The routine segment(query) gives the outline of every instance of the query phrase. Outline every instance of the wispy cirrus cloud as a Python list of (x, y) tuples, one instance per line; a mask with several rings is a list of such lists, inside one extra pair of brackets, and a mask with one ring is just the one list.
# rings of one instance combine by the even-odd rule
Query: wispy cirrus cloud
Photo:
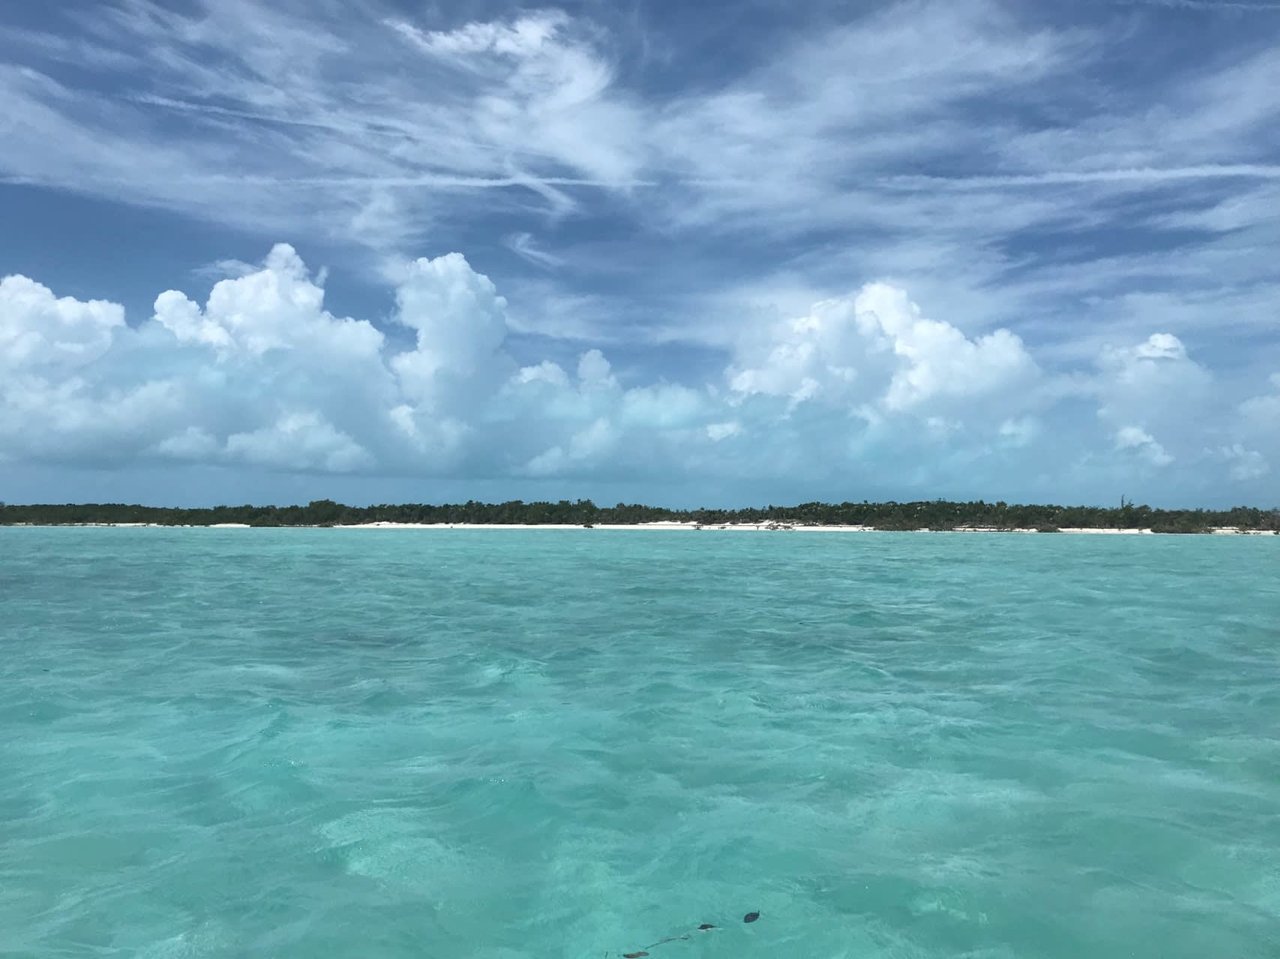
[[(635, 197), (629, 213), (661, 229), (749, 230), (758, 218), (793, 236), (844, 228), (926, 231), (901, 193), (1093, 186), (1133, 189), (1177, 181), (1275, 178), (1264, 129), (1275, 119), (1276, 58), (1270, 50), (1195, 78), (1170, 75), (1159, 112), (1099, 85), (1063, 92), (1063, 81), (1102, 59), (1115, 39), (1100, 26), (1036, 28), (988, 0), (898, 3), (847, 23), (787, 39), (767, 62), (749, 61), (693, 92), (644, 93), (622, 79), (604, 27), (554, 8), (435, 28), (395, 16), (379, 4), (360, 4), (340, 20), (325, 8), (289, 4), (272, 8), (242, 0), (197, 5), (185, 16), (149, 0), (131, 0), (79, 14), (82, 38), (24, 31), (23, 68), (0, 76), (14, 115), (5, 172), (14, 181), (80, 190), (273, 230), (310, 219), (336, 234), (344, 222), (362, 220), (353, 236), (389, 250), (470, 209), (593, 215), (602, 192)], [(1086, 215), (1079, 194), (1047, 211), (1040, 202), (1026, 211), (1029, 226)], [(99, 83), (72, 82), (63, 67), (75, 59), (99, 73)], [(382, 230), (369, 229), (367, 210), (376, 203)], [(1009, 235), (1010, 226), (994, 225), (987, 243)], [(1054, 122), (1026, 122), (1041, 107)], [(975, 222), (958, 200), (953, 217)], [(254, 203), (226, 202), (254, 190)]]
[(1240, 179), (1269, 180), (1280, 179), (1280, 164), (1218, 164), (1172, 168), (1141, 168), (1071, 171), (1048, 171), (1030, 174), (988, 175), (961, 176), (925, 175), (891, 177), (882, 181), (885, 185), (911, 189), (930, 187), (984, 189), (1004, 187), (1030, 187), (1117, 183), (1156, 184), (1184, 180)]
[[(0, 72), (0, 85), (10, 106), (4, 171), (13, 179), (180, 210), (194, 215), (268, 230), (308, 222), (337, 231), (379, 197), (388, 236), (363, 233), (365, 241), (390, 247), (421, 231), (441, 206), (418, 195), (498, 191), (516, 208), (521, 195), (564, 208), (561, 188), (628, 188), (635, 178), (637, 151), (620, 147), (632, 122), (628, 107), (609, 101), (610, 66), (563, 14), (517, 16), (504, 25), (467, 25), (456, 31), (423, 33), (403, 23), (390, 26), (358, 5), (351, 20), (335, 24), (309, 7), (270, 8), (241, 0), (198, 6), (186, 16), (144, 0), (82, 11), (83, 41), (103, 54), (87, 61), (99, 74), (91, 85), (67, 77), (82, 74), (85, 60), (66, 70), (79, 50), (47, 34), (19, 52), (30, 64)], [(253, 203), (229, 202), (252, 191)]]
[(564, 258), (548, 252), (540, 248), (532, 235), (526, 232), (519, 232), (507, 236), (504, 240), (505, 245), (514, 253), (529, 262), (537, 266), (549, 269), (553, 269), (565, 265), (566, 261)]
[(1280, 3), (1268, 2), (1264, 0), (1115, 0), (1119, 5), (1161, 7), (1168, 9), (1230, 14), (1237, 14), (1241, 12), (1280, 13)]

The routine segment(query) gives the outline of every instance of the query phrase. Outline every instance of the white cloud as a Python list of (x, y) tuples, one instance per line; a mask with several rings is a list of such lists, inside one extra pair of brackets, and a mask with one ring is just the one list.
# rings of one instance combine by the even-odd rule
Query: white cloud
[(454, 253), (432, 259), (421, 258), (402, 267), (396, 294), (396, 322), (417, 332), (415, 349), (397, 354), (389, 361), (402, 393), (413, 407), (418, 432), (438, 430), (442, 420), (455, 437), (465, 430), (460, 422), (482, 398), (492, 393), (516, 368), (501, 348), (507, 335), (506, 303), (488, 278), (473, 271), (462, 255)]
[[(148, 0), (84, 11), (82, 44), (98, 56), (73, 55), (57, 36), (26, 31), (21, 68), (0, 68), (7, 118), (0, 176), (191, 214), (203, 219), (266, 231), (311, 229), (387, 251), (422, 233), (444, 204), (489, 206), (481, 194), (496, 189), (509, 209), (533, 199), (560, 213), (576, 205), (560, 186), (629, 188), (645, 152), (637, 146), (642, 125), (629, 101), (613, 92), (613, 70), (588, 26), (561, 13), (535, 14), (441, 32), (395, 23), (402, 42), (383, 24), (344, 7), (340, 16), (311, 4), (268, 7), (242, 0), (199, 0), (178, 14)], [(105, 96), (101, 91), (124, 86), (130, 96)]]
[(217, 439), (205, 429), (195, 426), (190, 426), (178, 433), (166, 438), (155, 446), (155, 453), (178, 460), (203, 461), (216, 460), (221, 450)]
[(389, 22), (390, 26), (429, 54), (452, 58), (484, 53), (492, 53), (515, 59), (526, 59), (536, 54), (554, 40), (556, 34), (566, 22), (566, 16), (556, 13), (541, 13), (523, 17), (510, 23), (488, 22), (473, 22), (453, 31), (422, 31), (405, 22)]
[(504, 241), (505, 245), (514, 253), (527, 261), (545, 269), (553, 269), (566, 265), (564, 258), (547, 252), (538, 246), (532, 234), (525, 232), (518, 232), (507, 236)]
[(1030, 444), (1041, 432), (1041, 426), (1035, 418), (1026, 416), (1014, 419), (1007, 419), (1000, 424), (998, 431), (999, 436), (1009, 445), (1016, 447), (1022, 447)]
[(477, 80), (468, 126), (476, 137), (512, 152), (538, 152), (560, 163), (606, 181), (625, 182), (633, 177), (640, 158), (633, 148), (640, 129), (634, 112), (620, 99), (609, 96), (614, 73), (585, 26), (560, 11), (527, 14), (511, 21), (474, 22), (452, 31), (424, 31), (404, 22), (393, 23), (393, 28), (423, 52), (460, 70), (463, 75)]
[(180, 292), (169, 290), (156, 299), (154, 319), (180, 341), (210, 346), (223, 354), (238, 352), (258, 357), (272, 349), (300, 349), (325, 352), (346, 359), (378, 355), (384, 337), (368, 322), (336, 318), (323, 309), (323, 288), (311, 279), (303, 262), (292, 247), (282, 243), (271, 250), (262, 269), (216, 283), (203, 310)]
[(754, 331), (748, 331), (749, 338), (739, 347), (737, 360), (728, 372), (730, 388), (737, 393), (747, 395), (758, 394), (787, 397), (792, 406), (820, 397), (837, 404), (851, 395), (852, 385), (859, 375), (856, 363), (862, 359), (861, 341), (853, 305), (849, 300), (828, 300), (813, 305), (809, 314), (776, 325), (766, 339), (757, 338)]
[(1242, 481), (1259, 479), (1270, 473), (1271, 461), (1280, 461), (1280, 372), (1269, 378), (1270, 391), (1250, 397), (1239, 404), (1228, 430), (1238, 440), (1222, 450), (1230, 465), (1231, 478)]
[(124, 327), (124, 311), (119, 305), (97, 300), (83, 302), (67, 297), (58, 298), (46, 287), (26, 277), (15, 275), (0, 280), (0, 368), (54, 369), (67, 370), (86, 365), (104, 354), (110, 347), (114, 333)]
[(478, 408), (517, 368), (502, 348), (508, 330), (505, 315), (506, 303), (488, 278), (472, 270), (464, 257), (455, 253), (431, 259), (422, 258), (404, 265), (398, 272), (395, 322), (416, 332), (416, 348), (393, 355), (388, 363), (404, 402), (396, 407), (393, 422), (419, 453), (427, 455), (441, 467), (456, 461), (473, 427), (469, 422)]
[(1132, 451), (1153, 467), (1163, 467), (1173, 462), (1173, 457), (1168, 454), (1162, 445), (1142, 429), (1131, 425), (1118, 430), (1115, 435), (1115, 448), (1120, 451)]
[(548, 359), (520, 366), (510, 353), (506, 299), (458, 253), (409, 261), (394, 271), (396, 307), (386, 333), (363, 320), (336, 317), (326, 309), (322, 275), (313, 275), (290, 247), (280, 245), (246, 275), (217, 281), (203, 304), (173, 290), (159, 296), (152, 321), (128, 328), (118, 305), (62, 299), (29, 280), (0, 281), (0, 331), (24, 349), (7, 352), (0, 384), (0, 456), (8, 462), (217, 464), (243, 470), (344, 474), (578, 480), (605, 477), (669, 482), (773, 482), (830, 488), (887, 474), (929, 496), (963, 483), (1010, 483), (1010, 476), (1036, 477), (1054, 497), (1053, 463), (1067, 469), (1058, 447), (1115, 478), (1148, 476), (1176, 461), (1211, 482), (1251, 483), (1266, 474), (1279, 432), (1280, 408), (1273, 394), (1211, 401), (1213, 380), (1177, 337), (1164, 332), (1102, 353), (1095, 370), (1045, 372), (1019, 338), (1003, 330), (972, 335), (923, 313), (902, 288), (871, 283), (851, 296), (821, 300), (796, 319), (746, 322), (729, 368), (700, 382), (681, 383), (619, 375), (600, 349), (583, 349), (569, 369)]
[(705, 429), (709, 438), (717, 442), (739, 435), (742, 431), (742, 425), (735, 421), (727, 421), (709, 424)]
[(1218, 455), (1229, 464), (1229, 474), (1231, 479), (1242, 482), (1246, 482), (1258, 479), (1270, 473), (1270, 464), (1261, 452), (1247, 448), (1237, 443), (1219, 450)]
[(1225, 13), (1229, 15), (1241, 11), (1250, 11), (1264, 13), (1280, 13), (1280, 3), (1269, 3), (1264, 0), (1120, 0), (1120, 2), (1138, 6), (1149, 6), (1205, 12)]
[(525, 470), (531, 476), (556, 476), (571, 471), (574, 467), (589, 464), (610, 452), (618, 441), (618, 434), (615, 426), (602, 416), (571, 436), (566, 448), (559, 445), (547, 449), (530, 460)]
[(999, 394), (1034, 382), (1039, 371), (1019, 338), (1004, 329), (972, 339), (950, 324), (926, 318), (903, 290), (880, 282), (865, 286), (855, 297), (817, 302), (807, 315), (778, 324), (766, 340), (747, 339), (728, 375), (731, 389), (742, 396), (761, 394), (788, 398), (791, 409), (810, 401), (852, 409), (870, 402), (886, 413), (902, 413)]
[[(5, 354), (14, 374), (0, 381), (0, 449), (7, 457), (144, 459), (233, 464), (284, 471), (450, 473), (472, 466), (502, 474), (558, 475), (607, 468), (661, 469), (660, 450), (704, 426), (711, 409), (702, 391), (660, 382), (623, 390), (604, 353), (592, 348), (581, 353), (572, 376), (550, 360), (520, 368), (507, 351), (506, 302), (488, 278), (474, 271), (459, 253), (411, 261), (396, 268), (394, 324), (413, 333), (412, 347), (403, 350), (367, 321), (335, 317), (324, 306), (323, 276), (313, 276), (292, 248), (280, 244), (250, 273), (217, 281), (203, 305), (175, 290), (158, 296), (152, 321), (130, 330), (118, 305), (59, 300), (38, 284), (12, 278), (4, 282), (0, 329), (24, 348)], [(82, 370), (66, 366), (68, 355), (79, 363), (92, 353), (98, 362)]]
[(167, 432), (177, 428), (190, 413), (189, 398), (178, 384), (170, 381), (145, 381), (125, 386), (109, 385), (110, 375), (119, 371), (103, 370), (105, 384), (75, 374), (63, 379), (19, 375), (0, 379), (0, 455), (13, 460), (49, 461), (73, 465), (117, 465), (132, 460), (161, 440)]
[(874, 321), (881, 344), (906, 361), (896, 369), (883, 403), (889, 410), (908, 410), (935, 398), (953, 399), (988, 394), (1030, 382), (1039, 372), (1018, 336), (1002, 329), (972, 340), (950, 324), (924, 318), (905, 292), (883, 284), (871, 284), (860, 293), (855, 305), (861, 327), (866, 331)]
[[(85, 35), (72, 55), (65, 37), (26, 30), (21, 50), (31, 63), (0, 78), (15, 123), (0, 168), (26, 180), (184, 210), (213, 220), (276, 229), (305, 221), (328, 233), (345, 226), (362, 242), (385, 249), (421, 233), (440, 210), (489, 206), (525, 189), (559, 213), (578, 206), (585, 186), (615, 186), (623, 196), (639, 182), (664, 184), (639, 211), (677, 223), (769, 219), (771, 227), (902, 225), (983, 238), (1000, 231), (1014, 209), (1062, 219), (1080, 207), (1080, 194), (1039, 202), (939, 199), (927, 185), (904, 205), (902, 168), (947, 168), (965, 150), (1001, 172), (987, 184), (998, 188), (1012, 176), (1033, 184), (1151, 178), (1176, 146), (1183, 174), (1214, 176), (1231, 169), (1253, 177), (1266, 164), (1235, 162), (1230, 149), (1266, 125), (1274, 58), (1261, 54), (1194, 82), (1174, 77), (1170, 110), (1128, 109), (1104, 87), (1072, 117), (1019, 128), (1008, 109), (994, 138), (989, 117), (971, 115), (971, 105), (1058, 101), (1056, 86), (1036, 84), (1081, 67), (1124, 36), (1100, 23), (1092, 31), (1034, 29), (991, 0), (901, 3), (783, 39), (761, 63), (749, 60), (693, 88), (661, 97), (621, 84), (613, 60), (634, 36), (611, 35), (604, 23), (553, 9), (439, 29), (429, 22), (372, 18), (317, 6), (198, 0), (181, 15), (147, 0), (84, 14)], [(125, 101), (98, 94), (123, 75), (140, 91)], [(999, 216), (936, 217), (944, 202), (955, 212), (987, 209)], [(1115, 193), (1088, 196), (1085, 208)]]
[(568, 389), (570, 385), (570, 380), (563, 368), (551, 361), (543, 361), (536, 365), (521, 368), (512, 379), (511, 385), (515, 387), (542, 383), (558, 389)]
[[(452, 222), (483, 222), (494, 241), (547, 270), (540, 303), (525, 298), (513, 322), (573, 330), (596, 344), (658, 337), (722, 344), (724, 323), (702, 315), (701, 302), (769, 272), (804, 277), (818, 301), (854, 282), (888, 276), (973, 339), (1000, 326), (1037, 345), (1051, 339), (1080, 357), (1101, 337), (1160, 328), (1185, 339), (1213, 323), (1262, 327), (1276, 237), (1274, 139), (1280, 58), (1270, 46), (1242, 43), (1183, 66), (1159, 65), (1136, 91), (1106, 64), (1129, 61), (1147, 38), (1122, 11), (1097, 6), (1070, 28), (1051, 27), (996, 0), (890, 3), (865, 14), (851, 8), (807, 30), (801, 20), (775, 37), (765, 53), (697, 63), (697, 82), (680, 83), (681, 70), (702, 54), (651, 22), (638, 30), (610, 5), (592, 5), (588, 15), (538, 9), (460, 24), (444, 9), (394, 21), (364, 5), (195, 0), (179, 12), (149, 0), (82, 10), (75, 37), (13, 29), (0, 82), (7, 112), (0, 177), (193, 216), (273, 235), (306, 236), (402, 257)], [(653, 271), (626, 291), (567, 289), (593, 229), (544, 243), (549, 220), (574, 226), (574, 217), (620, 226), (627, 239), (597, 257), (621, 273)], [(227, 337), (179, 299), (169, 315), (190, 336)], [(653, 83), (646, 28), (661, 38), (667, 82)], [(1131, 235), (1142, 256), (1096, 239)], [(650, 319), (659, 309), (669, 317), (662, 329), (618, 317)], [(1092, 76), (1063, 98), (1063, 79)], [(919, 385), (905, 381), (900, 399), (912, 403)], [(676, 243), (682, 255), (652, 267)], [(802, 403), (818, 380), (796, 385)]]
[(233, 434), (226, 439), (225, 449), (229, 458), (255, 465), (297, 471), (318, 470), (328, 472), (346, 472), (374, 465), (373, 457), (357, 443), (314, 412), (301, 412), (286, 415), (267, 427), (249, 432)]
[(1105, 347), (1099, 359), (1099, 371), (1092, 388), (1098, 397), (1100, 418), (1120, 430), (1137, 429), (1161, 436), (1182, 436), (1187, 450), (1199, 448), (1210, 437), (1192, 434), (1195, 429), (1204, 430), (1219, 414), (1220, 398), (1215, 394), (1211, 373), (1191, 358), (1182, 342), (1171, 334), (1157, 332), (1141, 343), (1128, 347)]
[(591, 349), (582, 354), (579, 360), (577, 371), (578, 377), (584, 388), (591, 390), (612, 390), (617, 388), (617, 381), (613, 374), (611, 365), (599, 349)]
[(869, 178), (892, 172), (901, 163), (917, 164), (990, 141), (989, 132), (956, 120), (964, 105), (986, 95), (1000, 97), (1012, 82), (1030, 85), (1059, 66), (1075, 39), (1046, 32), (1024, 32), (995, 4), (978, 0), (957, 0), (945, 3), (894, 4), (850, 23), (834, 25), (781, 46), (761, 66), (713, 91), (679, 99), (666, 112), (658, 128), (670, 165), (696, 182), (698, 189), (673, 195), (668, 212), (682, 221), (701, 223), (767, 217), (771, 233), (791, 227), (797, 219), (806, 224), (867, 219), (865, 191)]
[(1148, 340), (1135, 347), (1132, 352), (1132, 356), (1138, 360), (1187, 360), (1187, 353), (1185, 347), (1177, 337), (1167, 333), (1157, 333), (1151, 335)]
[(1142, 342), (1130, 347), (1107, 346), (1099, 359), (1102, 367), (1115, 375), (1116, 379), (1124, 383), (1145, 387), (1158, 387), (1181, 383), (1185, 377), (1196, 375), (1200, 370), (1193, 367), (1184, 344), (1175, 336), (1167, 333), (1155, 333)]
[(1266, 434), (1280, 440), (1280, 373), (1270, 376), (1270, 382), (1274, 392), (1251, 397), (1241, 404), (1240, 410), (1247, 429), (1258, 434)]
[(623, 423), (649, 429), (678, 429), (696, 426), (708, 415), (709, 409), (702, 392), (675, 384), (657, 384), (633, 388), (624, 392), (618, 416)]

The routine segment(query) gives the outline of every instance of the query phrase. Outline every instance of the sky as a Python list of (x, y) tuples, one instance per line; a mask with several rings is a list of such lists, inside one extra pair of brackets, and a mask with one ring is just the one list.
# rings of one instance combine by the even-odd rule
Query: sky
[(1280, 0), (910, 1), (906, 2), (591, 0), (530, 7), (492, 0), (70, 0), (0, 5), (0, 496), (9, 502), (284, 503), (329, 497), (350, 503), (587, 498), (688, 507), (935, 498), (1175, 506), (1280, 506)]

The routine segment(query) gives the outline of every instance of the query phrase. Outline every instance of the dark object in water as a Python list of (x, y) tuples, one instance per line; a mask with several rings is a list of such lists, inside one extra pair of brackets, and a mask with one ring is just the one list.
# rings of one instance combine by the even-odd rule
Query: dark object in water
[(750, 912), (744, 916), (743, 921), (745, 923), (752, 923), (756, 921), (760, 918), (760, 912)]
[[(691, 934), (685, 934), (662, 939), (645, 948), (648, 950), (667, 943), (681, 941), (687, 941), (692, 938)], [(634, 952), (622, 954), (622, 959), (643, 959), (651, 954), (647, 951), (643, 950)], [(697, 927), (697, 931), (708, 931), (718, 929), (716, 925), (709, 923), (702, 923)], [(759, 917), (759, 912), (751, 912), (744, 917), (744, 922), (755, 922)]]
[(671, 942), (680, 941), (685, 941), (690, 939), (690, 937), (687, 933), (686, 935), (669, 937), (652, 944), (645, 948), (652, 948), (656, 946)]

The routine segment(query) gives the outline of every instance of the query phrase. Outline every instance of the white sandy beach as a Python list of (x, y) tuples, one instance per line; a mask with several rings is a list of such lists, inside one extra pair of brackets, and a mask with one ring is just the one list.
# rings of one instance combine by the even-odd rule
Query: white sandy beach
[[(413, 530), (418, 531), (462, 530), (487, 531), (568, 531), (579, 530), (685, 532), (788, 532), (825, 534), (840, 533), (870, 533), (885, 532), (870, 526), (848, 525), (828, 525), (812, 526), (770, 522), (755, 524), (699, 524), (691, 522), (658, 522), (631, 524), (472, 524), (465, 523), (445, 524), (406, 523), (382, 521), (362, 524), (340, 524), (330, 527), (300, 525), (257, 527), (267, 529)], [(80, 528), (121, 528), (254, 529), (250, 524), (226, 523), (204, 525), (139, 523), (82, 523), (56, 525)], [(1057, 533), (1081, 535), (1189, 535), (1165, 533), (1158, 534), (1150, 528), (1060, 528)], [(1037, 534), (1043, 531), (1033, 528), (959, 527), (952, 530), (935, 530), (925, 529), (905, 531), (918, 533), (945, 532), (976, 534), (988, 533), (1009, 534)], [(1280, 535), (1272, 531), (1223, 527), (1209, 529), (1206, 534), (1222, 536), (1271, 536)], [(14, 526), (37, 527), (42, 524), (10, 524)]]
[[(578, 524), (429, 524), (382, 522), (363, 524), (341, 525), (333, 528), (356, 530), (579, 530), (586, 528), (609, 531), (686, 531), (838, 533), (874, 533), (880, 531), (870, 526), (848, 525), (830, 525), (812, 526), (770, 522), (755, 524), (699, 524), (691, 522), (658, 522), (634, 524), (595, 524), (589, 527)], [(1148, 528), (1063, 528), (1059, 532), (1069, 534), (1129, 535), (1158, 535)], [(1035, 528), (958, 527), (950, 532), (963, 533), (1040, 533)], [(1209, 531), (1212, 535), (1275, 535), (1267, 531), (1215, 528)], [(912, 532), (931, 532), (929, 529)]]

